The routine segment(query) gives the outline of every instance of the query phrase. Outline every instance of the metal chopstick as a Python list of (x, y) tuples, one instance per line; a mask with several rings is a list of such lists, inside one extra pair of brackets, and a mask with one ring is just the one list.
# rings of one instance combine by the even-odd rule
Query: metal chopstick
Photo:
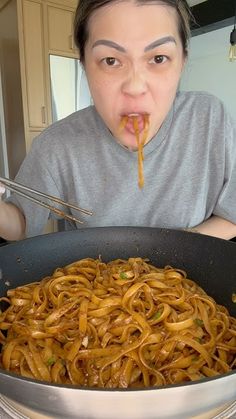
[(46, 198), (50, 200), (60, 204), (84, 213), (88, 215), (92, 215), (92, 212), (88, 210), (69, 203), (58, 198), (54, 196), (49, 195), (28, 187), (19, 183), (3, 177), (0, 177), (0, 182), (8, 189), (28, 199), (33, 202), (38, 204), (54, 212), (58, 215), (63, 217), (63, 218), (83, 224), (83, 222), (74, 217), (64, 213), (64, 212), (50, 205), (45, 202), (35, 198), (19, 190), (18, 188)]

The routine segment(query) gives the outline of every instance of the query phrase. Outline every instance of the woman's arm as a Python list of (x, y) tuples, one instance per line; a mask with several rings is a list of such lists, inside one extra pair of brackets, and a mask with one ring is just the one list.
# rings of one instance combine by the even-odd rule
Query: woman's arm
[(25, 220), (24, 216), (18, 207), (10, 203), (6, 203), (1, 200), (1, 195), (5, 192), (4, 188), (0, 184), (0, 235), (3, 239), (11, 241), (23, 239), (25, 236)]
[(195, 231), (199, 233), (228, 240), (234, 238), (232, 237), (236, 237), (236, 224), (233, 223), (227, 220), (217, 216), (213, 215), (212, 217), (197, 226), (193, 229), (189, 230)]

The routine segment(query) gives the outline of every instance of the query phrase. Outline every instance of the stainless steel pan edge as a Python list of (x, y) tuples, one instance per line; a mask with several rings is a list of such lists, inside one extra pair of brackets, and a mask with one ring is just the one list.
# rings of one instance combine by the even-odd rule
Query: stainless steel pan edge
[[(232, 302), (232, 294), (235, 290), (236, 280), (236, 244), (231, 242), (197, 234), (174, 230), (150, 228), (117, 227), (107, 228), (82, 229), (78, 231), (51, 234), (21, 241), (4, 247), (0, 249), (0, 267), (2, 271), (2, 279), (0, 285), (0, 295), (4, 294), (9, 287), (9, 282), (11, 287), (39, 279), (52, 272), (55, 267), (64, 265), (82, 257), (98, 257), (100, 254), (105, 261), (120, 257), (125, 258), (132, 256), (148, 257), (150, 261), (158, 266), (170, 265), (185, 269), (190, 277), (195, 280), (211, 295), (220, 303), (227, 306), (232, 315), (236, 315), (236, 306)], [(189, 418), (206, 411), (236, 400), (236, 372), (201, 382), (148, 390), (110, 391), (82, 389), (51, 385), (28, 380), (0, 371), (0, 393), (11, 399), (39, 412), (58, 418), (79, 418), (114, 419), (122, 417), (126, 419)]]
[(59, 419), (135, 419), (188, 419), (215, 409), (236, 400), (236, 374), (232, 373), (218, 379), (208, 380), (196, 383), (192, 383), (187, 385), (171, 386), (157, 389), (137, 390), (125, 390), (121, 391), (113, 390), (82, 389), (52, 385), (30, 381), (6, 374), (0, 374), (0, 383), (1, 393), (7, 397), (37, 412)]

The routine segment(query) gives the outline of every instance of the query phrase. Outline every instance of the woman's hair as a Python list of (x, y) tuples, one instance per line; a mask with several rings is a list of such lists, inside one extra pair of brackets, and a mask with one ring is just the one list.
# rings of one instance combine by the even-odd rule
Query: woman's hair
[[(79, 0), (75, 15), (74, 24), (74, 37), (76, 45), (79, 49), (80, 59), (83, 64), (84, 60), (84, 52), (86, 43), (88, 39), (88, 23), (89, 19), (94, 11), (100, 8), (113, 2), (123, 1), (121, 0)], [(186, 0), (135, 0), (137, 5), (153, 4), (153, 3), (170, 6), (176, 10), (178, 18), (178, 25), (179, 33), (185, 55), (187, 56), (188, 52), (188, 43), (190, 36), (190, 24), (192, 16), (191, 12)]]

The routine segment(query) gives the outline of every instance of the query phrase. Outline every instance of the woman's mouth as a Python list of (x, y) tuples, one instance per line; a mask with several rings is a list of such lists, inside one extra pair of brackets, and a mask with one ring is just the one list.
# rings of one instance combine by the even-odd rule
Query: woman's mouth
[[(128, 131), (133, 135), (135, 135), (136, 131), (135, 129), (138, 129), (138, 132), (141, 133), (143, 132), (146, 126), (146, 122), (148, 119), (148, 114), (136, 113), (128, 113), (130, 114), (123, 115), (121, 119), (121, 127), (122, 129), (126, 129)], [(134, 122), (135, 120), (135, 124)]]

